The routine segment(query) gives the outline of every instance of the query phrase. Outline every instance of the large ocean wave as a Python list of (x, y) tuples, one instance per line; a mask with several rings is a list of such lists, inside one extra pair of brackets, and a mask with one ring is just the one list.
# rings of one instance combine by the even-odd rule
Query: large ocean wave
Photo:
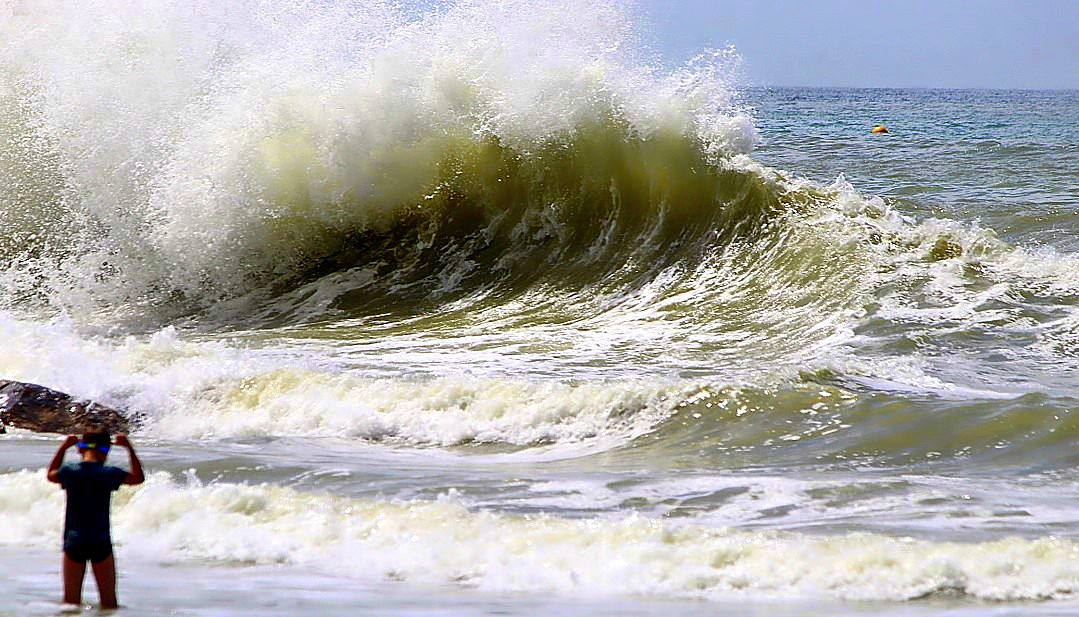
[[(738, 101), (733, 51), (710, 52), (679, 68), (664, 68), (643, 54), (634, 17), (623, 4), (566, 2), (459, 2), (419, 16), (390, 3), (232, 3), (194, 8), (185, 3), (16, 4), (0, 25), (0, 159), (1, 327), (9, 333), (0, 368), (4, 377), (36, 380), (142, 411), (160, 434), (192, 436), (335, 434), (440, 446), (477, 442), (524, 446), (616, 435), (621, 444), (653, 431), (682, 447), (712, 439), (713, 428), (676, 429), (688, 414), (711, 415), (713, 407), (700, 393), (749, 392), (763, 414), (748, 432), (759, 447), (802, 440), (831, 444), (850, 426), (872, 427), (873, 417), (825, 419), (818, 412), (846, 394), (877, 390), (950, 399), (1009, 400), (1039, 433), (1056, 425), (1037, 410), (1066, 394), (1022, 399), (1046, 386), (991, 366), (963, 372), (909, 352), (914, 337), (961, 334), (976, 343), (990, 325), (1020, 340), (1031, 367), (1076, 356), (1073, 301), (1079, 291), (1075, 258), (1012, 247), (977, 225), (947, 220), (915, 220), (842, 181), (820, 186), (750, 159), (756, 136), (751, 113)], [(886, 458), (927, 454), (919, 435), (935, 419), (914, 413), (915, 426), (887, 445), (866, 432), (830, 448), (839, 453), (884, 452)], [(974, 434), (953, 452), (1031, 438), (1018, 424)], [(973, 403), (959, 415), (992, 424), (992, 416)], [(743, 416), (714, 421), (728, 431)]]
[[(712, 53), (672, 71), (642, 58), (632, 15), (620, 3), (459, 3), (421, 18), (380, 2), (273, 6), (257, 2), (194, 9), (182, 3), (153, 7), (90, 2), (78, 7), (18, 5), (4, 23), (1, 129), (14, 147), (5, 151), (0, 206), (7, 221), (0, 244), (9, 263), (7, 302), (43, 296), (55, 306), (151, 309), (164, 304), (182, 312), (203, 311), (240, 296), (261, 299), (262, 314), (273, 314), (275, 299), (305, 286), (321, 305), (283, 308), (275, 323), (392, 309), (487, 292), (513, 298), (534, 287), (607, 298), (672, 277), (688, 289), (712, 284), (700, 265), (720, 259), (744, 281), (729, 296), (779, 282), (793, 304), (836, 293), (835, 279), (856, 279), (880, 269), (873, 242), (894, 253), (914, 243), (930, 260), (1008, 251), (983, 234), (883, 226), (872, 222), (888, 209), (853, 194), (799, 184), (741, 158), (756, 140), (752, 122), (730, 83), (734, 52)], [(68, 13), (93, 14), (93, 27)], [(47, 49), (36, 43), (46, 30), (53, 42)], [(817, 224), (841, 211), (849, 220)], [(856, 304), (848, 294), (835, 305)], [(700, 306), (715, 298), (692, 298)]]

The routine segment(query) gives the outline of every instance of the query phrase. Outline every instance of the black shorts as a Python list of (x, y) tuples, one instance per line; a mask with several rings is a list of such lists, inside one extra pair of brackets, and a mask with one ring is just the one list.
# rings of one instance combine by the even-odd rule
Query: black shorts
[(103, 561), (107, 559), (112, 555), (113, 549), (111, 543), (86, 543), (66, 542), (63, 551), (65, 555), (75, 562), (84, 563), (88, 561), (95, 564)]

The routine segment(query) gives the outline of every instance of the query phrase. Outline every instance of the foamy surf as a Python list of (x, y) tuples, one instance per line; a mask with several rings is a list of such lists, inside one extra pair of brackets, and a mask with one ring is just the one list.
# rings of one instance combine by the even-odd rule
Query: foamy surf
[[(0, 11), (0, 378), (37, 382), (138, 413), (156, 475), (145, 489), (120, 493), (115, 512), (121, 551), (162, 584), (161, 564), (181, 563), (191, 582), (204, 567), (242, 568), (271, 605), (303, 596), (265, 572), (336, 574), (372, 590), (376, 615), (390, 579), (450, 603), (446, 585), (502, 598), (524, 590), (574, 601), (591, 596), (705, 598), (717, 603), (784, 597), (819, 614), (853, 599), (947, 598), (963, 611), (987, 601), (1075, 599), (1074, 525), (1078, 271), (1070, 235), (1073, 94), (769, 90), (739, 88), (734, 50), (710, 52), (674, 67), (652, 57), (636, 6), (618, 2), (474, 0), (425, 9), (381, 2), (81, 3), (77, 6), (15, 2)], [(62, 495), (29, 471), (51, 455), (42, 438), (14, 433), (0, 439), (0, 501), (7, 551), (55, 549)], [(887, 141), (850, 137), (851, 118), (871, 106), (897, 118)], [(958, 126), (997, 127), (999, 141), (956, 133)], [(237, 601), (209, 593), (207, 615)], [(908, 616), (925, 607), (916, 603), (880, 610)], [(215, 481), (178, 480), (189, 466)]]
[[(434, 360), (449, 353), (459, 362), (491, 355), (457, 345), (422, 355), (417, 337), (408, 337), (407, 353), (397, 365), (386, 350), (399, 345), (392, 337), (372, 344), (382, 363), (349, 368), (326, 360), (333, 347), (240, 345), (165, 329), (150, 337), (106, 338), (81, 336), (69, 321), (36, 322), (0, 318), (7, 345), (0, 355), (0, 370), (7, 377), (45, 384), (140, 414), (142, 435), (165, 440), (224, 440), (287, 437), (346, 438), (391, 446), (455, 448), (462, 456), (481, 444), (500, 450), (540, 449), (520, 457), (573, 457), (607, 451), (644, 452), (658, 460), (698, 459), (723, 468), (748, 461), (777, 462), (800, 453), (821, 461), (841, 461), (870, 451), (878, 461), (1011, 459), (1020, 462), (1038, 454), (1045, 463), (1068, 458), (1067, 441), (1079, 433), (1079, 417), (1066, 409), (1073, 399), (1018, 392), (963, 388), (934, 377), (922, 362), (827, 360), (812, 368), (759, 370), (749, 378), (739, 371), (707, 377), (675, 377), (643, 371), (616, 378), (600, 378), (586, 373), (577, 378), (557, 379), (528, 372), (539, 360), (525, 357), (491, 372), (478, 360), (469, 376), (456, 371), (462, 364), (439, 365)], [(914, 403), (883, 418), (862, 397), (875, 391), (927, 397), (936, 403)], [(921, 408), (948, 405), (954, 434), (935, 432), (936, 418)], [(880, 421), (898, 423), (883, 436), (878, 433)], [(423, 358), (429, 374), (414, 370)]]
[[(375, 3), (267, 8), (256, 3), (195, 11), (179, 4), (152, 11), (132, 5), (127, 13), (93, 2), (78, 10), (101, 15), (92, 34), (63, 7), (16, 6), (5, 22), (3, 129), (17, 147), (4, 154), (0, 210), (17, 224), (4, 227), (1, 307), (30, 321), (62, 315), (80, 334), (147, 335), (164, 328), (241, 347), (282, 336), (288, 361), (324, 368), (444, 374), (463, 364), (481, 378), (522, 373), (571, 381), (652, 378), (738, 385), (787, 368), (861, 365), (857, 377), (911, 391), (1018, 394), (1069, 381), (1052, 364), (1071, 351), (1071, 329), (1041, 326), (1061, 318), (1076, 290), (1071, 256), (1013, 247), (978, 225), (946, 219), (916, 220), (882, 199), (862, 194), (841, 178), (827, 187), (760, 164), (747, 155), (757, 139), (750, 112), (731, 83), (732, 52), (709, 53), (681, 68), (664, 69), (642, 57), (630, 8), (616, 3), (462, 3), (421, 15)], [(1015, 336), (1036, 375), (1003, 391), (987, 387), (1006, 368), (960, 370), (941, 364), (907, 382), (887, 374), (915, 339), (943, 331), (978, 342), (980, 330), (997, 325)], [(101, 381), (30, 366), (20, 378), (44, 373), (49, 383), (97, 396)], [(274, 370), (258, 359), (259, 369), (235, 368), (221, 380), (235, 382)], [(47, 30), (58, 43), (43, 55), (36, 35)], [(116, 384), (105, 397), (127, 388), (134, 398), (152, 388)], [(864, 349), (884, 350), (885, 359), (864, 361)], [(891, 333), (914, 324), (926, 332)], [(179, 393), (175, 407), (199, 394)]]
[[(642, 594), (727, 599), (733, 596), (828, 597), (863, 600), (904, 600), (942, 594), (957, 594), (985, 600), (1071, 599), (1079, 589), (1079, 545), (1062, 537), (1028, 540), (1013, 538), (977, 543), (931, 542), (869, 534), (822, 537), (768, 531), (750, 532), (682, 525), (646, 518), (565, 519), (547, 515), (511, 516), (466, 509), (450, 498), (425, 502), (354, 500), (266, 485), (177, 483), (164, 474), (155, 474), (143, 489), (121, 491), (115, 500), (113, 519), (120, 550), (133, 556), (169, 562), (205, 561), (238, 564), (278, 563), (315, 566), (363, 580), (401, 580), (419, 584), (451, 583), (488, 591), (548, 591), (577, 594)], [(36, 473), (0, 474), (0, 509), (5, 519), (4, 545), (52, 546), (60, 534), (62, 493)]]

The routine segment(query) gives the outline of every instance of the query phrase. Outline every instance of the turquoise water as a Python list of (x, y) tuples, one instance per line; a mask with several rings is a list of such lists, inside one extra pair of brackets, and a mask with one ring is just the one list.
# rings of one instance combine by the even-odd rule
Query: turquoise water
[[(638, 18), (620, 3), (474, 3), (420, 16), (378, 3), (209, 7), (17, 7), (0, 25), (0, 256), (0, 377), (41, 383), (144, 415), (135, 438), (152, 473), (146, 486), (120, 491), (113, 506), (123, 600), (134, 614), (508, 614), (983, 615), (1070, 615), (1079, 589), (1077, 527), (1079, 296), (1077, 152), (1079, 93), (1059, 92), (743, 88), (726, 77), (725, 59), (662, 70), (637, 47)], [(40, 476), (55, 440), (14, 430), (0, 438), (0, 566), (26, 570), (0, 586), (0, 613), (55, 613), (54, 571), (64, 499)]]

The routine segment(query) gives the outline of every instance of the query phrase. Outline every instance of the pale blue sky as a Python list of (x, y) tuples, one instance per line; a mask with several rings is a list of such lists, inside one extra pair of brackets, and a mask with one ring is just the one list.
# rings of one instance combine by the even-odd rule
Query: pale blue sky
[(679, 62), (706, 48), (734, 44), (746, 62), (747, 78), (756, 85), (1024, 88), (1079, 88), (1079, 0), (639, 0), (652, 27), (653, 44), (671, 61)]

